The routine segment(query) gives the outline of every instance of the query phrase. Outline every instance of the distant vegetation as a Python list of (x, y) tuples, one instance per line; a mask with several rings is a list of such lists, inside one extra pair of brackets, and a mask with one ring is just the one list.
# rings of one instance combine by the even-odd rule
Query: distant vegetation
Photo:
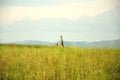
[(38, 45), (25, 45), (5, 44), (1, 44), (0, 47), (0, 80), (120, 80), (120, 49), (106, 48), (87, 48), (69, 47), (57, 47)]

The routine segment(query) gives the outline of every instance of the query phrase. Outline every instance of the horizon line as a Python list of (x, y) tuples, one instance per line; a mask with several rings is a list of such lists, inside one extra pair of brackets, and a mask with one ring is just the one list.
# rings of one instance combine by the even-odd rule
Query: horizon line
[[(36, 41), (45, 42), (56, 43), (60, 41), (49, 41), (37, 40), (18, 40), (16, 41), (4, 41), (6, 42), (2, 41), (4, 42), (0, 41), (0, 43), (14, 43), (27, 41)], [(73, 41), (63, 40), (63, 42), (96, 42), (107, 41), (120, 40), (120, 38), (116, 39), (114, 39), (102, 40), (90, 41), (80, 40), (82, 41)]]

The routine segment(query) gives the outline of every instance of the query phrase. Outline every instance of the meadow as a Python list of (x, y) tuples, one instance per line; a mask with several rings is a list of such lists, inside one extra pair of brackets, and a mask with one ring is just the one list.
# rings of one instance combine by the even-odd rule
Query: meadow
[(71, 47), (55, 47), (51, 46), (33, 45), (24, 45), (6, 44), (0, 44), (0, 80), (120, 80), (120, 48), (116, 49), (110, 48), (89, 48)]

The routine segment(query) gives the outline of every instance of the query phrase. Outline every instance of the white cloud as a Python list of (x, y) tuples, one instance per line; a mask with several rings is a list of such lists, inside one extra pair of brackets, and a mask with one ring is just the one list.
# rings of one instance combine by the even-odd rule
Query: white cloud
[(94, 1), (95, 0), (87, 2), (89, 1), (84, 2), (77, 2), (79, 3), (74, 2), (70, 3), (66, 3), (58, 5), (44, 6), (12, 6), (8, 7), (2, 6), (0, 8), (1, 13), (0, 14), (0, 24), (10, 24), (15, 22), (16, 21), (21, 20), (27, 18), (34, 20), (44, 19), (49, 18), (57, 19), (59, 18), (72, 19), (70, 20), (74, 19), (78, 19), (83, 16), (88, 16), (88, 17), (92, 16), (96, 16), (96, 15), (105, 11), (107, 11), (115, 7), (115, 5), (111, 5), (110, 6), (109, 1)]
[(93, 41), (106, 40), (119, 39), (120, 35), (120, 29), (119, 25), (120, 21), (118, 17), (119, 17), (119, 14), (115, 12), (119, 10), (118, 8), (115, 9), (111, 10), (107, 12), (102, 13), (98, 15), (93, 18), (92, 17), (86, 18), (88, 17), (83, 17), (83, 19), (75, 20), (57, 19), (45, 19), (34, 21), (35, 20), (30, 20), (18, 21), (19, 22), (12, 24), (14, 25), (9, 25), (8, 27), (2, 26), (4, 27), (0, 27), (0, 41), (5, 42), (11, 41), (32, 40), (52, 41), (56, 41), (59, 40), (59, 35), (63, 34), (64, 38), (64, 40), (77, 41)]

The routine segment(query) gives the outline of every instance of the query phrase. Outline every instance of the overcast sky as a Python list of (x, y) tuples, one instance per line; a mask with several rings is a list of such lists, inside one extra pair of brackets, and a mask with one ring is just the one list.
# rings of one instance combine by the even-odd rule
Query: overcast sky
[(0, 0), (0, 42), (10, 42), (28, 40), (36, 40), (45, 41), (56, 42), (59, 40), (59, 36), (63, 34), (63, 39), (66, 41), (94, 41), (109, 40), (120, 39), (120, 1), (118, 0)]

